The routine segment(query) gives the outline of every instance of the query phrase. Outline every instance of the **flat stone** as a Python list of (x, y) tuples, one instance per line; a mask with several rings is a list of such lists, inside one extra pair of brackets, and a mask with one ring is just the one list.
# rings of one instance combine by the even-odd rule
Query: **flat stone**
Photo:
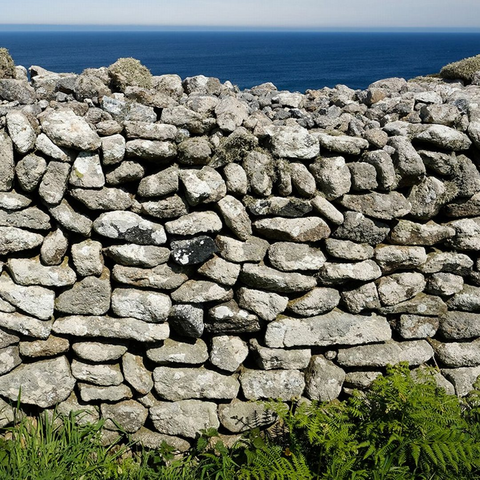
[(71, 364), (72, 374), (77, 380), (83, 381), (101, 386), (107, 386), (118, 385), (123, 382), (123, 377), (119, 364), (93, 364), (85, 363), (75, 359), (74, 358)]
[(43, 264), (49, 266), (60, 265), (64, 259), (64, 257), (68, 248), (68, 240), (63, 231), (59, 228), (50, 232), (44, 240), (40, 252), (40, 257)]
[(278, 217), (258, 220), (253, 223), (255, 231), (264, 236), (271, 239), (298, 242), (314, 242), (328, 237), (331, 231), (325, 221), (318, 217), (306, 217), (299, 219), (294, 218), (290, 219)]
[(463, 289), (459, 292), (454, 295), (447, 303), (448, 307), (453, 310), (469, 311), (472, 312), (480, 311), (480, 287), (476, 287), (468, 285), (464, 285)]
[(165, 231), (162, 225), (147, 220), (132, 212), (124, 211), (120, 212), (109, 212), (101, 214), (95, 221), (93, 225), (94, 230), (99, 234), (108, 238), (125, 240), (133, 243), (145, 245), (163, 245), (166, 241)]
[(194, 212), (183, 216), (178, 219), (165, 223), (165, 228), (168, 233), (174, 235), (195, 235), (199, 233), (215, 233), (220, 231), (223, 226), (222, 221), (216, 213), (212, 211), (207, 211), (203, 212)]
[(319, 288), (315, 288), (301, 297), (290, 300), (287, 307), (290, 312), (303, 317), (308, 317), (322, 314), (333, 310), (340, 303), (340, 295), (338, 291), (332, 288), (325, 288), (321, 287)]
[(179, 181), (178, 168), (175, 166), (171, 166), (155, 174), (147, 176), (141, 179), (138, 187), (137, 194), (143, 197), (163, 197), (177, 192), (179, 187)]
[(194, 342), (181, 342), (170, 339), (166, 339), (161, 347), (150, 348), (146, 352), (148, 359), (159, 365), (180, 365), (184, 364), (195, 365), (200, 365), (206, 362), (209, 356), (207, 346), (203, 340), (198, 339)]
[(167, 262), (170, 256), (170, 250), (166, 248), (147, 245), (127, 244), (122, 245), (115, 245), (105, 248), (103, 251), (106, 255), (118, 263), (127, 266), (134, 266), (151, 268)]
[(0, 327), (19, 333), (26, 336), (41, 339), (47, 339), (51, 333), (52, 327), (52, 323), (29, 316), (24, 315), (16, 312), (0, 312)]
[(69, 316), (56, 319), (52, 329), (56, 333), (64, 335), (71, 335), (81, 337), (98, 337), (120, 339), (134, 340), (140, 342), (154, 342), (166, 339), (169, 335), (169, 327), (167, 323), (159, 324), (150, 323), (135, 319), (120, 318), (116, 318), (105, 316)]
[(36, 139), (35, 146), (36, 150), (42, 153), (46, 156), (54, 160), (65, 162), (72, 162), (75, 157), (75, 153), (67, 149), (61, 148), (56, 145), (43, 133), (40, 133)]
[(344, 385), (352, 388), (361, 389), (365, 389), (370, 388), (373, 382), (378, 378), (382, 376), (382, 372), (365, 371), (367, 372), (358, 372), (354, 371), (352, 372), (347, 372), (345, 378)]
[(111, 301), (111, 307), (113, 312), (120, 317), (129, 317), (136, 318), (143, 321), (156, 323), (166, 321), (168, 317), (172, 304), (169, 296), (158, 292), (132, 289), (117, 288), (113, 290)]
[(141, 204), (141, 211), (138, 213), (143, 213), (161, 219), (168, 219), (182, 217), (188, 213), (188, 209), (185, 199), (177, 195), (173, 195), (162, 200), (143, 202)]
[(171, 246), (172, 251), (171, 256), (172, 260), (181, 265), (193, 265), (202, 263), (209, 259), (212, 255), (218, 251), (217, 247), (213, 239), (208, 236), (202, 235), (191, 239), (172, 241)]
[(61, 287), (73, 285), (76, 280), (76, 274), (68, 265), (68, 260), (66, 257), (60, 266), (45, 266), (41, 264), (39, 257), (28, 259), (18, 259), (12, 258), (8, 260), (8, 267), (11, 275), (15, 283), (26, 286), (35, 285), (41, 285), (47, 287)]
[(340, 365), (350, 367), (384, 367), (388, 364), (396, 364), (403, 361), (407, 362), (411, 365), (420, 365), (430, 360), (434, 354), (433, 349), (426, 340), (416, 340), (400, 343), (391, 342), (383, 344), (373, 345), (365, 345), (339, 350), (337, 360)]
[(204, 116), (182, 105), (179, 106), (163, 108), (160, 120), (163, 123), (174, 125), (179, 128), (184, 128), (188, 130), (192, 133), (201, 135), (209, 131), (216, 123), (212, 117), (208, 119)]
[(206, 262), (198, 269), (198, 273), (202, 274), (211, 280), (215, 281), (223, 285), (229, 286), (233, 286), (237, 281), (241, 268), (238, 264), (232, 263), (215, 256)]
[(440, 333), (447, 339), (454, 340), (471, 339), (480, 336), (480, 314), (460, 311), (449, 311), (440, 319)]
[(382, 270), (383, 273), (390, 273), (399, 269), (408, 269), (418, 267), (424, 265), (427, 260), (427, 255), (424, 247), (386, 245), (378, 245), (375, 249), (375, 260)]
[(392, 306), (383, 307), (380, 311), (383, 314), (399, 314), (397, 313), (415, 314), (429, 316), (440, 316), (446, 313), (447, 309), (447, 306), (442, 299), (436, 296), (428, 295), (423, 293), (419, 293), (413, 298)]
[(326, 258), (321, 249), (312, 247), (308, 245), (292, 243), (290, 242), (278, 242), (271, 245), (268, 250), (268, 257), (273, 267), (283, 271), (309, 270), (316, 271), (322, 267), (326, 260)]
[(298, 126), (275, 126), (267, 128), (267, 132), (271, 138), (272, 151), (275, 156), (282, 158), (307, 159), (311, 159), (315, 157), (319, 154), (320, 148), (319, 142), (317, 137), (309, 133), (305, 128)]
[(312, 211), (312, 205), (310, 201), (293, 197), (281, 197), (271, 196), (267, 198), (263, 198), (245, 197), (243, 200), (251, 214), (258, 216), (274, 216), (292, 218), (302, 217)]
[(455, 236), (453, 236), (448, 240), (447, 245), (458, 250), (471, 250), (476, 251), (480, 250), (480, 217), (474, 217), (476, 218), (461, 219), (450, 222), (446, 225), (446, 228), (452, 228), (455, 232)]
[(426, 283), (424, 276), (420, 273), (416, 272), (406, 272), (383, 277), (377, 282), (377, 288), (380, 299), (383, 305), (396, 305), (415, 296), (424, 290)]
[(325, 263), (318, 273), (319, 278), (322, 283), (326, 285), (331, 285), (353, 280), (367, 282), (381, 277), (382, 273), (378, 265), (372, 260), (366, 260), (362, 262), (348, 263)]
[(309, 168), (315, 178), (320, 192), (322, 192), (328, 200), (333, 200), (349, 192), (351, 188), (351, 174), (349, 169), (346, 165), (344, 157), (321, 157), (311, 164)]
[(204, 313), (202, 305), (188, 304), (176, 304), (171, 307), (169, 322), (171, 328), (181, 335), (190, 338), (198, 338), (202, 336), (204, 329)]
[(88, 239), (80, 243), (73, 244), (71, 247), (72, 260), (76, 271), (80, 276), (99, 276), (102, 274), (104, 266), (102, 254), (102, 243)]
[(354, 315), (337, 310), (335, 310), (323, 315), (300, 319), (288, 317), (283, 317), (269, 324), (266, 331), (265, 338), (266, 345), (273, 348), (304, 346), (355, 345), (366, 343), (386, 341), (391, 338), (391, 329), (385, 317), (376, 315), (368, 316)]
[(118, 134), (108, 136), (101, 138), (102, 157), (103, 165), (114, 165), (122, 162), (125, 156), (126, 144), (125, 139), (122, 135)]
[(84, 204), (90, 210), (110, 211), (121, 210), (127, 210), (133, 205), (133, 199), (132, 195), (124, 190), (117, 188), (111, 188), (105, 187), (98, 190), (76, 188), (69, 190), (69, 194), (74, 198)]
[(336, 365), (331, 361), (326, 359), (323, 355), (314, 355), (305, 374), (306, 383), (305, 394), (309, 399), (324, 402), (335, 400), (341, 393), (346, 374), (345, 371)]
[(422, 316), (418, 315), (401, 315), (399, 320), (397, 323), (397, 329), (401, 336), (406, 339), (419, 339), (423, 338), (434, 337), (439, 327), (439, 318), (435, 317)]
[(209, 309), (208, 316), (205, 326), (205, 330), (210, 333), (219, 334), (237, 334), (255, 332), (260, 331), (260, 326), (257, 315), (252, 314), (246, 310), (239, 308), (238, 304), (232, 300), (229, 302), (217, 305)]
[(53, 206), (58, 205), (63, 199), (67, 186), (68, 179), (71, 168), (70, 164), (62, 162), (50, 161), (40, 183), (38, 192), (40, 196), (48, 205)]
[(433, 294), (444, 296), (449, 296), (461, 292), (464, 286), (464, 280), (462, 276), (449, 273), (440, 272), (432, 275), (428, 280), (426, 291)]
[(228, 163), (224, 168), (223, 172), (226, 182), (227, 192), (231, 194), (246, 195), (248, 190), (248, 184), (247, 175), (245, 171), (241, 165), (234, 163)]
[(132, 387), (136, 392), (142, 395), (146, 395), (153, 389), (153, 381), (151, 372), (147, 370), (144, 364), (143, 357), (129, 353), (125, 353), (122, 358), (122, 369), (125, 379)]
[(447, 204), (444, 209), (447, 216), (452, 217), (458, 218), (465, 217), (478, 217), (480, 214), (480, 192), (477, 192), (472, 196), (468, 198), (462, 198), (457, 200), (453, 203)]
[(120, 265), (116, 265), (113, 269), (112, 276), (114, 280), (120, 283), (139, 287), (143, 287), (159, 289), (172, 290), (177, 288), (188, 280), (188, 276), (180, 271), (176, 268), (172, 268), (165, 264), (161, 264), (153, 268), (145, 268), (129, 267)]
[(58, 110), (50, 112), (45, 116), (41, 118), (41, 123), (43, 131), (57, 146), (83, 151), (93, 151), (101, 148), (101, 141), (97, 134), (82, 117), (78, 117), (72, 110)]
[(191, 446), (189, 442), (179, 437), (158, 433), (150, 430), (142, 426), (139, 430), (132, 435), (132, 440), (145, 448), (154, 450), (160, 448), (166, 444), (173, 448), (173, 454), (189, 452)]
[(105, 177), (102, 168), (99, 155), (92, 152), (80, 152), (74, 162), (70, 173), (69, 180), (70, 185), (81, 188), (102, 188), (105, 184)]
[(232, 290), (212, 282), (200, 280), (199, 281), (193, 280), (189, 280), (184, 283), (176, 290), (172, 292), (171, 297), (173, 301), (181, 303), (201, 303), (213, 301), (227, 301), (231, 299), (233, 295)]
[(59, 205), (49, 209), (49, 213), (53, 216), (56, 221), (67, 230), (89, 237), (92, 229), (92, 221), (86, 216), (75, 211), (67, 201), (64, 198)]
[(315, 179), (304, 164), (300, 163), (291, 163), (290, 166), (290, 173), (291, 177), (292, 185), (300, 196), (308, 198), (312, 197), (315, 195), (317, 188)]
[(269, 247), (268, 241), (257, 237), (251, 237), (244, 242), (226, 236), (218, 235), (215, 240), (219, 251), (218, 253), (226, 260), (236, 263), (251, 262), (259, 262), (263, 260)]
[(227, 195), (217, 203), (218, 207), (226, 225), (240, 240), (247, 240), (252, 234), (252, 226), (251, 221), (242, 203), (233, 196)]
[(125, 400), (115, 404), (109, 404), (105, 403), (101, 405), (101, 410), (102, 418), (106, 420), (104, 428), (116, 430), (120, 427), (121, 430), (132, 434), (139, 430), (143, 425), (147, 419), (148, 415), (148, 409), (147, 409), (139, 403), (133, 400)]
[(106, 183), (109, 185), (117, 186), (125, 183), (134, 182), (142, 179), (145, 174), (145, 169), (139, 162), (132, 160), (124, 160), (117, 166), (111, 170), (105, 175)]
[(163, 399), (174, 401), (196, 398), (223, 399), (232, 399), (236, 397), (240, 386), (239, 382), (235, 377), (218, 373), (214, 371), (201, 368), (174, 368), (161, 366), (156, 368), (153, 373), (154, 383), (154, 387), (158, 395)]
[(311, 349), (293, 349), (289, 350), (268, 348), (260, 345), (257, 340), (253, 339), (249, 341), (252, 352), (253, 351), (255, 360), (258, 367), (264, 370), (275, 370), (279, 369), (284, 370), (304, 370), (309, 364), (311, 357)]
[(207, 402), (196, 400), (185, 400), (176, 402), (157, 402), (150, 409), (150, 417), (156, 429), (161, 433), (165, 433), (171, 435), (177, 435), (193, 439), (198, 435), (200, 431), (210, 428), (217, 429), (220, 425), (217, 414), (217, 405), (212, 402)]
[(360, 286), (361, 287), (350, 289), (343, 289), (341, 293), (341, 298), (349, 312), (356, 314), (361, 312), (366, 309), (371, 310), (375, 310), (380, 307), (380, 300), (378, 294), (377, 288), (374, 282), (370, 282)]
[(361, 152), (369, 147), (368, 141), (362, 138), (354, 137), (343, 135), (328, 135), (328, 134), (319, 132), (315, 134), (320, 143), (320, 147), (335, 152), (351, 155), (359, 155)]
[(114, 344), (103, 342), (77, 342), (72, 344), (72, 349), (80, 359), (90, 362), (101, 363), (115, 361), (122, 357), (127, 351), (127, 346), (120, 344)]
[(0, 97), (4, 100), (11, 102), (18, 102), (23, 105), (27, 105), (34, 104), (36, 100), (35, 90), (25, 81), (14, 79), (0, 79)]
[(245, 288), (241, 287), (237, 292), (238, 300), (240, 307), (244, 308), (253, 312), (265, 321), (272, 321), (287, 308), (288, 301), (288, 297), (282, 296), (275, 293)]
[(240, 337), (223, 335), (213, 337), (212, 340), (210, 355), (210, 361), (212, 365), (224, 371), (231, 372), (235, 372), (240, 366), (249, 354), (249, 349), (246, 343)]
[(55, 294), (52, 290), (37, 286), (23, 286), (15, 284), (5, 271), (0, 277), (0, 297), (7, 301), (27, 314), (32, 315), (42, 320), (49, 320), (53, 314)]
[(21, 154), (24, 154), (33, 149), (36, 139), (36, 133), (26, 116), (21, 111), (13, 110), (6, 115), (6, 121), (8, 132), (13, 142), (16, 151)]
[(344, 215), (330, 202), (325, 198), (319, 195), (317, 195), (313, 200), (312, 198), (311, 204), (315, 210), (328, 220), (335, 225), (339, 225), (343, 224), (344, 220)]
[(232, 132), (244, 122), (248, 117), (249, 109), (246, 103), (240, 101), (234, 97), (226, 96), (219, 102), (215, 108), (215, 112), (217, 119), (218, 126), (223, 130)]
[(3, 129), (0, 133), (0, 191), (8, 191), (12, 189), (15, 172), (15, 170), (13, 143), (10, 137)]
[(367, 260), (373, 257), (374, 253), (374, 248), (366, 243), (360, 244), (347, 240), (343, 240), (328, 238), (325, 241), (326, 250), (329, 255), (346, 260), (355, 261), (360, 261)]
[(69, 363), (65, 356), (55, 358), (27, 364), (22, 364), (10, 372), (0, 377), (0, 388), (4, 396), (14, 402), (18, 401), (21, 394), (21, 402), (24, 404), (36, 405), (42, 408), (48, 408), (66, 399), (71, 393), (75, 384), (75, 378), (71, 375)]
[(0, 226), (10, 227), (25, 228), (35, 230), (47, 230), (51, 229), (50, 217), (41, 210), (36, 207), (30, 207), (25, 209), (11, 212), (9, 211), (0, 210)]
[(151, 140), (158, 140), (162, 141), (169, 140), (175, 140), (177, 129), (175, 126), (166, 124), (142, 122), (138, 121), (125, 121), (124, 126), (127, 138), (141, 138)]
[(416, 223), (406, 220), (400, 220), (396, 226), (392, 230), (390, 236), (391, 243), (405, 245), (416, 245), (431, 246), (455, 236), (456, 230), (450, 226), (439, 225), (433, 221), (430, 221), (425, 224)]
[[(5, 146), (2, 147), (2, 137), (0, 133), (0, 176), (2, 180), (0, 184), (0, 189), (3, 191), (12, 189), (12, 181), (15, 173), (21, 189), (27, 192), (32, 192), (37, 188), (47, 168), (47, 163), (44, 158), (33, 154), (27, 155), (18, 161), (14, 170), (13, 157), (13, 150), (12, 153), (12, 163), (11, 165), (12, 171), (7, 171), (10, 165), (6, 159)], [(2, 183), (10, 185), (10, 188), (2, 187)]]
[(173, 159), (177, 153), (176, 145), (172, 142), (140, 139), (126, 141), (126, 157), (132, 157), (139, 158), (143, 160), (154, 161), (167, 161)]
[(111, 285), (110, 284), (110, 271), (105, 267), (100, 277), (90, 276), (84, 278), (74, 284), (71, 288), (64, 291), (56, 297), (55, 304), (55, 309), (63, 313), (78, 315), (103, 315), (109, 310), (110, 306)]
[(378, 220), (373, 220), (364, 216), (363, 213), (347, 211), (344, 216), (344, 223), (333, 232), (332, 237), (339, 239), (348, 240), (359, 243), (367, 243), (373, 245), (380, 243), (386, 238), (390, 231), (390, 229), (388, 225)]
[(467, 135), (453, 128), (448, 127), (444, 125), (433, 125), (415, 136), (416, 140), (428, 143), (442, 149), (455, 151), (466, 150), (471, 146), (472, 142)]
[(412, 208), (410, 203), (402, 194), (397, 192), (381, 193), (372, 192), (358, 195), (344, 195), (340, 201), (340, 204), (351, 210), (359, 212), (370, 217), (385, 220), (390, 220), (408, 215)]
[(301, 396), (305, 387), (305, 382), (303, 373), (297, 370), (274, 370), (268, 371), (248, 370), (244, 370), (239, 377), (244, 395), (248, 400), (269, 399), (273, 398), (287, 401)]
[(79, 381), (78, 386), (80, 396), (83, 402), (104, 401), (114, 402), (132, 398), (132, 394), (131, 390), (128, 386), (123, 384), (115, 386), (109, 386), (105, 387), (81, 383)]
[(276, 415), (268, 409), (264, 404), (257, 402), (245, 402), (235, 399), (229, 404), (221, 404), (218, 408), (218, 415), (222, 426), (232, 433), (239, 433), (260, 427), (267, 426), (275, 421)]
[(27, 207), (32, 203), (31, 199), (21, 194), (15, 192), (14, 190), (10, 192), (0, 192), (0, 208), (7, 210), (12, 211), (20, 210)]
[(185, 193), (187, 200), (190, 205), (195, 206), (201, 203), (207, 203), (216, 202), (222, 199), (226, 194), (226, 185), (223, 179), (219, 173), (208, 165), (199, 170), (180, 170), (180, 178), (185, 188)]
[(469, 343), (459, 343), (455, 342), (447, 343), (441, 343), (435, 344), (435, 351), (436, 359), (443, 365), (447, 367), (452, 367), (456, 368), (461, 367), (474, 367), (480, 365), (480, 343), (478, 339)]
[(315, 278), (297, 273), (284, 272), (265, 266), (250, 264), (244, 264), (240, 276), (240, 280), (250, 287), (257, 288), (262, 288), (276, 292), (285, 293), (289, 293), (300, 292), (312, 289), (316, 286), (317, 282)]
[(157, 121), (157, 115), (153, 107), (147, 106), (134, 101), (127, 101), (105, 95), (102, 98), (100, 103), (103, 110), (104, 110), (112, 116), (114, 120), (120, 123), (131, 121), (148, 122), (152, 123)]

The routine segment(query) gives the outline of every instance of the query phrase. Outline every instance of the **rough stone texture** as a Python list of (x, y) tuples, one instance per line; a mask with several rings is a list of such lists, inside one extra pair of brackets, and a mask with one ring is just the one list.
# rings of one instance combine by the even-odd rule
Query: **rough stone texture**
[(332, 362), (328, 360), (322, 355), (317, 355), (312, 358), (306, 374), (306, 384), (305, 393), (307, 397), (313, 400), (326, 401), (330, 401), (335, 399), (340, 395), (345, 377), (345, 372), (339, 367)]
[(204, 314), (203, 308), (201, 305), (189, 304), (176, 304), (171, 307), (169, 322), (173, 330), (174, 330), (181, 335), (192, 338), (198, 338), (203, 334), (204, 328), (204, 320), (203, 322)]
[(174, 235), (194, 235), (200, 233), (208, 233), (217, 232), (222, 229), (222, 222), (215, 212), (208, 211), (206, 212), (195, 212), (185, 215), (178, 219), (165, 223), (165, 228), (168, 233)]
[(328, 254), (337, 258), (353, 261), (363, 261), (372, 258), (374, 254), (374, 248), (367, 244), (360, 244), (347, 240), (340, 240), (332, 238), (327, 238), (325, 241), (326, 250)]
[(319, 288), (315, 288), (303, 296), (290, 300), (288, 304), (288, 310), (297, 315), (304, 317), (308, 317), (322, 314), (332, 310), (340, 303), (340, 295), (338, 291), (332, 288), (325, 288), (321, 287)]
[(266, 321), (272, 321), (281, 313), (286, 309), (288, 302), (288, 298), (275, 293), (245, 288), (240, 288), (238, 291), (238, 298), (239, 306), (255, 313), (262, 319)]
[[(14, 167), (13, 162), (10, 164), (8, 160), (8, 152), (10, 151), (5, 149), (5, 142), (2, 143), (2, 136), (0, 133), (0, 179), (0, 189), (3, 191), (10, 189), (14, 174), (16, 174), (20, 188), (26, 192), (31, 192), (35, 190), (40, 182), (47, 168), (47, 163), (44, 158), (33, 154), (26, 155)], [(13, 161), (13, 150), (11, 158)], [(4, 185), (10, 185), (8, 188)]]
[(123, 382), (123, 377), (119, 364), (89, 364), (73, 359), (71, 366), (73, 376), (78, 380), (101, 386), (107, 386), (118, 385)]
[(375, 249), (375, 260), (384, 273), (390, 273), (399, 269), (407, 269), (421, 266), (426, 263), (427, 259), (425, 248), (421, 247), (386, 245), (378, 245)]
[(13, 331), (29, 337), (40, 339), (47, 339), (51, 333), (52, 327), (52, 323), (15, 312), (0, 312), (0, 327)]
[(12, 140), (5, 131), (0, 131), (0, 191), (8, 191), (12, 189), (15, 172), (13, 144)]
[(107, 362), (117, 360), (128, 351), (127, 345), (104, 343), (106, 342), (77, 342), (72, 344), (72, 349), (79, 358), (91, 362)]
[(447, 367), (472, 367), (480, 365), (480, 342), (477, 340), (470, 343), (439, 343), (435, 345), (435, 354), (438, 362)]
[(142, 290), (117, 288), (112, 292), (111, 299), (111, 304), (112, 310), (118, 317), (131, 317), (148, 322), (152, 322), (156, 323), (165, 321), (168, 317), (172, 305), (170, 299), (167, 295), (157, 292)]
[(325, 196), (329, 200), (334, 200), (349, 192), (351, 187), (351, 175), (343, 157), (322, 157), (314, 163), (310, 165), (310, 169), (317, 182), (319, 189)]
[(201, 303), (213, 301), (223, 301), (231, 299), (232, 295), (232, 291), (226, 287), (217, 284), (213, 282), (205, 281), (201, 280), (197, 281), (193, 280), (189, 280), (172, 293), (171, 297), (175, 302), (186, 303)]
[(218, 413), (220, 423), (228, 430), (233, 433), (240, 433), (251, 429), (268, 425), (274, 422), (276, 418), (275, 414), (267, 409), (264, 404), (253, 402), (243, 402), (238, 400), (234, 400), (229, 404), (223, 404), (219, 406)]
[(42, 265), (39, 258), (35, 257), (30, 259), (15, 259), (13, 258), (8, 261), (8, 266), (11, 276), (15, 283), (26, 286), (35, 285), (40, 285), (48, 287), (61, 287), (73, 285), (76, 280), (76, 274), (68, 265), (68, 260), (66, 257), (60, 266), (46, 266)]
[(319, 154), (320, 148), (318, 139), (314, 136), (309, 134), (307, 130), (301, 127), (280, 126), (269, 129), (267, 133), (271, 136), (272, 150), (273, 154), (281, 158), (311, 159)]
[(135, 266), (149, 268), (155, 267), (166, 262), (170, 256), (170, 250), (166, 248), (147, 245), (127, 244), (122, 245), (114, 245), (106, 248), (103, 251), (107, 256), (112, 258), (116, 262), (122, 265), (129, 266)]
[(112, 276), (115, 281), (121, 283), (138, 287), (145, 287), (150, 288), (172, 290), (177, 288), (187, 280), (188, 276), (183, 273), (178, 273), (176, 268), (173, 269), (164, 263), (151, 269), (140, 268), (117, 265), (114, 267)]
[(215, 256), (203, 264), (198, 270), (199, 273), (214, 281), (227, 286), (234, 286), (237, 280), (241, 269), (239, 265), (226, 261), (221, 258)]
[(52, 357), (68, 351), (70, 347), (70, 342), (66, 339), (51, 335), (45, 340), (23, 341), (19, 343), (20, 354), (24, 357), (36, 358), (43, 357)]
[(305, 387), (305, 382), (303, 374), (297, 370), (277, 370), (265, 371), (245, 370), (240, 376), (240, 381), (243, 393), (246, 398), (250, 400), (276, 398), (274, 399), (290, 400), (301, 395)]
[(16, 150), (19, 154), (24, 154), (33, 149), (36, 141), (36, 134), (34, 129), (27, 118), (22, 112), (14, 110), (8, 113), (6, 117), (7, 128)]
[(68, 240), (63, 231), (59, 227), (57, 229), (49, 233), (45, 238), (41, 247), (40, 256), (42, 263), (48, 266), (54, 266), (59, 265), (62, 263), (68, 247)]
[(121, 429), (129, 433), (134, 433), (142, 427), (148, 416), (148, 410), (139, 403), (133, 400), (127, 400), (114, 404), (101, 404), (101, 410), (102, 418), (106, 419), (105, 428), (116, 430), (118, 425)]
[(87, 237), (91, 234), (92, 226), (92, 221), (86, 216), (80, 213), (77, 213), (67, 201), (64, 198), (59, 205), (50, 209), (49, 212), (58, 223), (66, 229), (74, 233), (78, 233), (86, 237)]
[(257, 332), (260, 330), (260, 326), (257, 315), (252, 314), (246, 310), (239, 308), (238, 304), (233, 300), (226, 303), (220, 304), (213, 307), (208, 311), (207, 323), (205, 325), (205, 331), (218, 334), (235, 334)]
[(212, 238), (208, 236), (203, 235), (191, 239), (174, 241), (170, 244), (172, 249), (171, 256), (172, 260), (173, 260), (180, 265), (193, 265), (202, 263), (209, 259), (217, 250), (216, 244)]
[(212, 340), (210, 356), (210, 361), (215, 367), (228, 372), (235, 372), (246, 358), (249, 352), (248, 346), (241, 338), (233, 336), (215, 336)]
[(269, 246), (268, 241), (255, 237), (251, 237), (244, 242), (225, 236), (218, 235), (216, 239), (216, 244), (219, 249), (219, 253), (225, 260), (237, 263), (250, 262), (259, 262), (263, 260)]
[(102, 274), (104, 266), (101, 252), (102, 250), (102, 246), (100, 242), (89, 240), (77, 244), (73, 244), (71, 248), (72, 258), (76, 272), (81, 276), (87, 276), (91, 275), (98, 276)]
[(325, 284), (335, 284), (352, 280), (365, 281), (363, 282), (374, 280), (381, 276), (381, 270), (377, 264), (372, 260), (366, 260), (362, 262), (350, 263), (325, 263), (319, 272), (319, 279)]
[(208, 166), (206, 166), (199, 170), (182, 170), (180, 173), (180, 178), (184, 186), (187, 201), (190, 205), (195, 206), (201, 203), (207, 203), (216, 202), (226, 196), (226, 186), (224, 181), (220, 174), (214, 169)]
[(416, 273), (406, 273), (394, 274), (390, 276), (383, 277), (378, 281), (377, 288), (380, 300), (383, 305), (394, 305), (413, 297), (424, 290), (426, 283), (423, 275), (415, 272)]
[(311, 349), (296, 349), (288, 350), (267, 348), (260, 345), (257, 340), (253, 339), (250, 342), (250, 347), (254, 354), (255, 360), (259, 368), (266, 370), (275, 370), (280, 369), (287, 370), (291, 369), (304, 370), (308, 365), (311, 358)]
[(269, 260), (273, 267), (283, 271), (308, 270), (316, 271), (325, 264), (326, 259), (321, 249), (311, 247), (308, 245), (299, 244), (288, 242), (279, 242), (270, 246), (268, 252)]
[(177, 364), (200, 365), (204, 363), (208, 360), (208, 348), (204, 341), (199, 339), (192, 343), (186, 342), (179, 342), (168, 338), (161, 347), (151, 348), (147, 350), (147, 357), (153, 362), (159, 365), (172, 365)]

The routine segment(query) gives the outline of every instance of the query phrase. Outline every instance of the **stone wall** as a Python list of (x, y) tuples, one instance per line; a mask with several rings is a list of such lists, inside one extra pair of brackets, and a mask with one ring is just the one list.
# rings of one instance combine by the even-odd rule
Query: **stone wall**
[(87, 408), (87, 419), (110, 418), (150, 446), (166, 439), (181, 451), (201, 428), (214, 427), (233, 435), (255, 424), (272, 421), (261, 404), (248, 401), (275, 398), (333, 399), (356, 388), (367, 388), (388, 363), (408, 361), (411, 366), (439, 365), (438, 382), (450, 392), (465, 396), (480, 373), (480, 176), (478, 165), (480, 141), (480, 86), (436, 79), (386, 79), (358, 92), (342, 86), (298, 93), (279, 91), (269, 83), (242, 92), (231, 84), (200, 76), (182, 80), (176, 75), (153, 76), (136, 61), (125, 60), (108, 68), (90, 69), (81, 74), (55, 74), (33, 66), (28, 81), (25, 68), (17, 67), (0, 81), (0, 386), (3, 426), (13, 419), (8, 402), (15, 402), (21, 389), (21, 403), (41, 409), (56, 407), (62, 412)]

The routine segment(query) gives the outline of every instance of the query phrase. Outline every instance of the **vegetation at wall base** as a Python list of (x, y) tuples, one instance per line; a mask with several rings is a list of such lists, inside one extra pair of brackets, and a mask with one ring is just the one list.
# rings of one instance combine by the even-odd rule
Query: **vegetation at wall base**
[(81, 411), (67, 416), (43, 415), (33, 420), (27, 417), (19, 418), (12, 427), (4, 428), (0, 448), (0, 480), (94, 480), (101, 479), (140, 480), (309, 480), (319, 479), (338, 480), (391, 480), (480, 479), (480, 382), (465, 400), (448, 394), (436, 385), (433, 368), (412, 374), (406, 363), (387, 368), (386, 374), (376, 380), (368, 392), (355, 392), (348, 400), (325, 403), (300, 401), (289, 406), (282, 402), (271, 402), (269, 407), (277, 413), (279, 421), (266, 432), (255, 427), (230, 448), (226, 447), (214, 429), (204, 431), (190, 452), (182, 457), (174, 457), (172, 448), (166, 445), (157, 450), (143, 450), (121, 433), (117, 442), (106, 447), (100, 442), (104, 421), (92, 425), (78, 422)]

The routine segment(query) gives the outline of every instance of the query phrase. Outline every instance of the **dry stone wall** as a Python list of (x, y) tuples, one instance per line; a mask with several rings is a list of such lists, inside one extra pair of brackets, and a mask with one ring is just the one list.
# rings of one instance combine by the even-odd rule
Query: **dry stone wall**
[(200, 76), (182, 80), (176, 75), (153, 76), (135, 60), (124, 60), (109, 68), (89, 69), (80, 75), (58, 74), (31, 66), (29, 81), (24, 67), (15, 67), (0, 83), (0, 387), (3, 426), (13, 419), (9, 403), (20, 397), (24, 405), (67, 412), (86, 408), (88, 421), (101, 417), (118, 423), (148, 446), (167, 440), (182, 451), (201, 428), (215, 427), (231, 435), (272, 419), (258, 400), (300, 398), (331, 400), (356, 388), (367, 388), (388, 363), (408, 361), (413, 368), (427, 364), (440, 366), (439, 383), (450, 392), (465, 396), (480, 372), (480, 173), (478, 168), (480, 141), (480, 86), (436, 79), (385, 79), (360, 92), (341, 86), (298, 93), (279, 91), (270, 82), (241, 92), (230, 83)]

